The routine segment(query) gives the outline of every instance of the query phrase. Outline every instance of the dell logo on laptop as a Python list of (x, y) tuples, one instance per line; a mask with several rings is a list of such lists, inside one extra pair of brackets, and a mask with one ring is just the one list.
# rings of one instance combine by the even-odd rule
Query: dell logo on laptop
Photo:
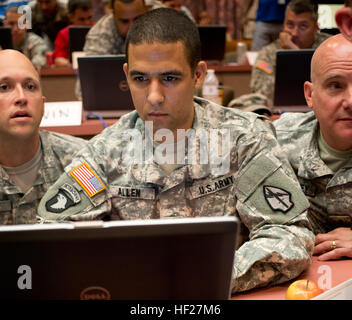
[(110, 300), (111, 298), (110, 292), (106, 289), (102, 287), (96, 286), (91, 286), (93, 287), (89, 287), (81, 291), (80, 298), (82, 300)]

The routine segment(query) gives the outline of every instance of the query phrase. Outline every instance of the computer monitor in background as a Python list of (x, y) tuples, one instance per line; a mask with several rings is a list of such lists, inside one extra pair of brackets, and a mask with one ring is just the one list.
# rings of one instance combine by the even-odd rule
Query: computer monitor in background
[(69, 58), (72, 63), (72, 52), (81, 51), (83, 51), (83, 49), (85, 42), (86, 36), (89, 31), (91, 27), (92, 26), (70, 26), (69, 29)]
[(7, 27), (0, 27), (0, 49), (12, 49), (13, 47), (12, 41), (11, 28)]
[(343, 7), (344, 7), (344, 1), (340, 1), (336, 0), (336, 1), (329, 0), (325, 1), (319, 0), (318, 3), (318, 22), (321, 33), (322, 32), (328, 33), (334, 35), (339, 33), (340, 32), (336, 24), (335, 17), (335, 15), (336, 11)]
[(86, 111), (105, 118), (119, 118), (124, 114), (129, 112), (135, 110), (128, 84), (123, 69), (123, 65), (126, 61), (125, 55), (109, 55), (107, 56), (87, 56), (78, 58), (79, 75), (82, 93), (83, 108)]
[(201, 59), (206, 61), (210, 61), (219, 63), (224, 59), (225, 51), (226, 39), (226, 35), (227, 27), (223, 25), (199, 25), (198, 28), (202, 48), (201, 49)]
[(311, 60), (315, 49), (301, 49), (299, 50), (278, 50), (277, 52), (275, 76), (274, 99), (273, 103), (276, 111), (306, 111), (310, 110), (307, 105), (304, 94), (304, 81), (310, 81), (310, 68)]

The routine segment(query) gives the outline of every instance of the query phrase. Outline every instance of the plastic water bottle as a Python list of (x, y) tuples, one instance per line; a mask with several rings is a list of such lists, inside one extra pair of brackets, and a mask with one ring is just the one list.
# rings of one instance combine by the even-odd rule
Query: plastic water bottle
[(217, 78), (213, 69), (208, 69), (207, 72), (202, 88), (202, 94), (203, 98), (204, 98), (218, 104), (219, 102), (219, 91), (218, 93), (219, 82)]

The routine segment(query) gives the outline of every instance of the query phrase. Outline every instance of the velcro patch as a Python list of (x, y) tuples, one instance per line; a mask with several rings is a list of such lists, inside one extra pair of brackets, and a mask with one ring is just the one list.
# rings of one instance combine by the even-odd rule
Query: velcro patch
[(262, 60), (261, 60), (257, 63), (256, 67), (261, 70), (267, 73), (268, 74), (272, 74), (273, 70), (272, 66), (268, 63)]
[(291, 193), (283, 189), (276, 187), (264, 185), (263, 188), (264, 193), (264, 197), (267, 202), (273, 211), (280, 211), (284, 213), (288, 212), (294, 205), (294, 204), (291, 200)]
[(79, 166), (71, 171), (70, 173), (73, 178), (79, 183), (89, 196), (90, 197), (92, 197), (98, 193), (106, 189), (106, 187), (102, 182), (99, 177), (95, 174), (86, 162), (84, 162)]
[(0, 212), (9, 211), (12, 209), (12, 204), (10, 200), (3, 200), (1, 201), (0, 202)]
[(74, 203), (75, 204), (79, 203), (81, 200), (78, 192), (74, 187), (69, 184), (66, 183), (61, 186), (58, 188), (65, 191), (67, 195), (69, 195), (71, 199)]
[(46, 209), (48, 212), (59, 213), (63, 212), (64, 211), (75, 204), (70, 198), (64, 191), (59, 190), (58, 193), (48, 200), (45, 204)]
[(206, 183), (207, 184), (201, 184), (195, 185), (189, 188), (190, 193), (191, 195), (191, 199), (195, 199), (204, 196), (208, 194), (214, 193), (218, 191), (226, 188), (234, 184), (235, 180), (234, 176), (233, 175), (229, 175)]
[(154, 200), (155, 198), (155, 189), (153, 188), (141, 187), (136, 187), (114, 186), (110, 186), (110, 192), (112, 197), (126, 198), (139, 199), (150, 200)]

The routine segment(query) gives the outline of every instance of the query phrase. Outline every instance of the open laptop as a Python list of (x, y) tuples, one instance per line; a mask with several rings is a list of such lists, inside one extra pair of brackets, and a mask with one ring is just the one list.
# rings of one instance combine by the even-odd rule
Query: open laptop
[(72, 61), (72, 52), (76, 52), (76, 51), (80, 52), (83, 51), (84, 43), (85, 45), (86, 36), (89, 31), (91, 27), (92, 26), (69, 26), (68, 30), (69, 34), (69, 56), (71, 63)]
[(7, 27), (0, 27), (0, 49), (12, 49), (13, 47), (11, 31), (11, 28)]
[(118, 118), (134, 109), (132, 98), (123, 69), (123, 65), (126, 61), (125, 55), (111, 55), (107, 56), (87, 56), (78, 58), (79, 77), (81, 86), (83, 106), (84, 110), (90, 113), (106, 118)]
[(274, 98), (273, 102), (275, 111), (281, 111), (304, 112), (310, 110), (307, 106), (304, 94), (304, 81), (310, 81), (310, 69), (311, 59), (315, 49), (301, 49), (299, 50), (278, 50), (277, 52), (275, 77)]
[(204, 217), (196, 218), (141, 220), (104, 222), (100, 221), (54, 224), (0, 226), (0, 242), (1, 262), (0, 266), (1, 282), (0, 299), (114, 299), (118, 300), (143, 299), (175, 300), (184, 299), (228, 299), (230, 295), (232, 274), (239, 222), (235, 217)]
[(223, 25), (198, 25), (198, 29), (202, 48), (201, 49), (201, 59), (207, 61), (220, 63), (224, 58), (225, 53), (226, 37), (226, 33), (227, 27)]

